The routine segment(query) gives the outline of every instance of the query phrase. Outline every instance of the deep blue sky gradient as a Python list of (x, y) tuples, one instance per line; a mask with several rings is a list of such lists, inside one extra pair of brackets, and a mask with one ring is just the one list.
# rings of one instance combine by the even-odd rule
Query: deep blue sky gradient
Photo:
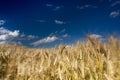
[[(64, 29), (67, 30), (64, 32), (68, 34), (72, 37), (64, 40), (63, 39), (63, 43), (74, 43), (77, 39), (78, 41), (81, 37), (85, 37), (86, 34), (97, 34), (104, 35), (115, 34), (119, 34), (120, 32), (120, 18), (119, 14), (116, 18), (110, 17), (110, 13), (114, 11), (119, 11), (120, 9), (120, 4), (117, 5), (113, 7), (110, 6), (117, 1), (113, 0), (109, 1), (111, 0), (1, 0), (0, 3), (0, 18), (1, 20), (5, 20), (6, 22), (4, 26), (6, 28), (12, 30), (18, 29), (22, 33), (35, 35), (39, 36), (39, 39), (41, 39), (50, 35), (51, 33), (55, 33), (56, 31), (60, 32), (60, 31)], [(95, 6), (98, 8), (89, 7), (82, 9), (77, 8), (77, 6), (81, 7), (86, 5), (90, 5)], [(56, 20), (64, 21), (67, 24), (57, 24), (53, 21)], [(53, 10), (58, 6), (62, 7), (61, 8), (57, 10)], [(40, 22), (40, 20), (44, 20), (46, 22)], [(48, 4), (53, 5), (51, 6), (45, 6)], [(27, 45), (25, 41), (24, 43)], [(60, 35), (59, 33), (57, 34)]]

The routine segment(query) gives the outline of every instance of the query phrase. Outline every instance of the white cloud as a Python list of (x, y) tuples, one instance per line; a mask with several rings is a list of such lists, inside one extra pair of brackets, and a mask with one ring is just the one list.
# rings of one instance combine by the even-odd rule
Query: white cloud
[(111, 7), (113, 7), (120, 4), (120, 1), (117, 1), (113, 3), (112, 2)]
[(52, 7), (54, 5), (50, 4), (46, 4), (47, 7)]
[(2, 27), (0, 29), (0, 40), (8, 40), (6, 39), (17, 37), (19, 34), (19, 30), (17, 30), (11, 31), (6, 29)]
[(12, 32), (12, 31), (9, 32), (9, 36), (10, 35), (13, 37), (17, 37), (19, 34), (19, 30), (16, 30)]
[(34, 47), (38, 46), (42, 44), (54, 42), (54, 41), (58, 40), (58, 37), (54, 36), (50, 37), (49, 36), (47, 37), (42, 39), (32, 43), (31, 45), (35, 46)]
[(18, 37), (18, 40), (24, 41), (23, 40), (25, 41), (26, 40), (32, 40), (38, 38), (38, 36), (32, 35), (27, 35), (23, 33)]
[(20, 36), (22, 38), (26, 36), (23, 32)]
[(42, 45), (42, 44), (51, 43), (57, 41), (64, 41), (62, 40), (72, 37), (66, 33), (65, 34), (66, 29), (62, 29), (61, 31), (52, 32), (49, 36), (34, 42), (29, 45), (32, 45), (34, 47), (38, 47)]
[(5, 24), (5, 21), (4, 20), (0, 20), (0, 26)]
[(90, 34), (90, 37), (93, 38), (102, 38), (102, 36), (98, 34)]
[(53, 11), (57, 11), (64, 7), (65, 6), (55, 6), (55, 9), (54, 7)]
[(119, 16), (120, 14), (119, 10), (117, 11), (115, 11), (111, 12), (109, 16), (113, 18), (115, 18)]
[(7, 44), (7, 42), (5, 41), (0, 41), (0, 44)]
[(62, 35), (63, 39), (64, 38), (70, 37), (70, 35), (66, 34)]
[(64, 6), (57, 6), (52, 10), (56, 11), (62, 8)]
[(30, 35), (27, 36), (28, 40), (34, 39), (39, 37), (38, 36)]
[(0, 44), (6, 44), (10, 43), (14, 43), (16, 42), (12, 40), (19, 36), (19, 30), (15, 30), (13, 31), (6, 29), (2, 27), (0, 27)]
[(46, 4), (46, 7), (48, 7), (52, 8), (53, 11), (57, 11), (64, 7), (63, 5), (59, 6), (56, 6), (52, 4)]
[(21, 45), (23, 44), (19, 41), (13, 41), (9, 40), (11, 41), (0, 41), (0, 44), (4, 44), (2, 45), (7, 44), (14, 44)]
[(60, 24), (61, 25), (66, 23), (63, 21), (58, 20), (54, 20), (54, 21), (56, 24)]
[(97, 8), (97, 6), (89, 5), (86, 5), (82, 6), (77, 6), (78, 9), (82, 9), (89, 8)]

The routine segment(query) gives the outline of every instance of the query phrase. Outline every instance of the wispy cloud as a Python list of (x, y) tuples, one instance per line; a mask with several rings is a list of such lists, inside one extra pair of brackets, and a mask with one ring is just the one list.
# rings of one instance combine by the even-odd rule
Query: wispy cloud
[(33, 40), (38, 38), (38, 36), (32, 35), (27, 35), (23, 33), (19, 35), (21, 36), (18, 37), (18, 40)]
[(90, 37), (93, 38), (102, 38), (102, 36), (98, 34), (90, 34)]
[(63, 33), (67, 30), (65, 28), (61, 30), (60, 33)]
[(71, 36), (67, 34), (65, 34), (61, 36), (64, 38), (67, 38)]
[(59, 10), (64, 7), (62, 6), (57, 6), (52, 10), (55, 11)]
[(63, 5), (58, 5), (58, 6), (51, 4), (46, 4), (46, 7), (48, 7), (54, 11), (57, 11), (64, 7)]
[(0, 20), (0, 26), (3, 25), (4, 25), (5, 21), (4, 20)]
[(89, 5), (86, 5), (82, 6), (77, 6), (78, 9), (82, 9), (89, 8), (97, 8), (97, 6)]
[[(60, 20), (56, 19), (52, 21), (56, 24), (63, 25), (61, 24), (66, 24), (67, 22)], [(51, 21), (47, 20), (36, 20), (36, 22), (43, 23), (49, 22), (48, 23)]]
[(109, 15), (110, 17), (115, 18), (119, 16), (120, 15), (120, 11), (118, 10), (116, 11), (112, 11)]
[(23, 32), (20, 36), (22, 38), (26, 36)]
[(54, 42), (54, 41), (58, 40), (58, 37), (54, 36), (50, 36), (52, 37), (49, 36), (45, 38), (44, 38), (32, 43), (31, 46), (32, 44), (35, 48), (36, 47), (42, 44)]
[(42, 45), (42, 44), (51, 43), (53, 42), (62, 40), (63, 42), (63, 40), (71, 37), (72, 36), (68, 35), (65, 31), (67, 30), (65, 29), (60, 30), (62, 31), (57, 31), (53, 32), (50, 34), (48, 34), (50, 35), (42, 39), (36, 41), (30, 44), (31, 45), (34, 47), (38, 47)]
[(46, 20), (35, 20), (38, 22), (42, 23), (46, 22)]
[(102, 42), (106, 42), (107, 38), (105, 37), (104, 36), (106, 35), (102, 36), (104, 35), (96, 34), (90, 34), (89, 36), (94, 39), (98, 39), (102, 41)]
[[(60, 31), (56, 31), (54, 34), (52, 31), (51, 35), (56, 35), (60, 38), (66, 38), (71, 37), (67, 32), (66, 34), (66, 29), (65, 28)], [(56, 34), (56, 32), (57, 32), (57, 33)]]
[(12, 44), (23, 45), (20, 41), (12, 41), (8, 40), (10, 41), (0, 41), (0, 44), (4, 45), (5, 44)]
[(111, 7), (117, 6), (115, 5), (120, 5), (120, 1), (117, 1), (113, 3), (112, 2)]
[(38, 36), (33, 35), (29, 35), (27, 36), (28, 40), (30, 40), (38, 38)]
[(50, 4), (46, 4), (47, 7), (52, 7), (54, 5)]
[(65, 22), (60, 20), (54, 20), (55, 23), (60, 25), (65, 24)]

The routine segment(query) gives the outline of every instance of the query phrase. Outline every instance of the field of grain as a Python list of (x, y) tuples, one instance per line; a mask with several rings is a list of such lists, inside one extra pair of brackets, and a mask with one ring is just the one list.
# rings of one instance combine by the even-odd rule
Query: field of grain
[(74, 46), (66, 47), (64, 45), (60, 45), (58, 48), (46, 49), (38, 49), (23, 47), (7, 45), (1, 45), (0, 48), (0, 80), (120, 80), (120, 41), (115, 39), (112, 37), (111, 36), (108, 40), (108, 43), (103, 43), (96, 39), (93, 39), (88, 36), (88, 41), (86, 42), (79, 42), (75, 45)]

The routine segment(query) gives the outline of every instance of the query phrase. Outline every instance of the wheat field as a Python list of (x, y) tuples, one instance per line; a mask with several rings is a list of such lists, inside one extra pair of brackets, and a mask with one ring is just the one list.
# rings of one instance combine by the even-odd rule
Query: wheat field
[(0, 45), (0, 80), (120, 80), (120, 41), (115, 39), (116, 38), (111, 37), (108, 39), (108, 43), (104, 43), (97, 39), (92, 39), (92, 38), (88, 36), (87, 38), (88, 38), (87, 42), (78, 42), (76, 45), (72, 46), (66, 48), (64, 45), (60, 45), (59, 47), (48, 49), (39, 49), (29, 48), (21, 46), (11, 45)]

